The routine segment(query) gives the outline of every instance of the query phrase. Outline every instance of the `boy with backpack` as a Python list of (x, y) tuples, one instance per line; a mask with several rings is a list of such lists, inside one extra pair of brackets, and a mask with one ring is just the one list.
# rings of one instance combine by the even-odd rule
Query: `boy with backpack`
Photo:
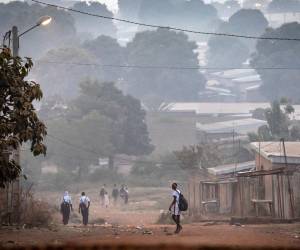
[(181, 193), (179, 189), (177, 189), (177, 183), (173, 183), (172, 186), (172, 196), (173, 200), (169, 207), (169, 210), (172, 214), (172, 218), (176, 224), (176, 229), (174, 233), (177, 234), (182, 230), (182, 226), (180, 224), (180, 215), (181, 211), (186, 211), (188, 207), (187, 201), (186, 200)]
[(83, 214), (82, 215), (83, 221), (83, 225), (85, 225), (85, 227), (88, 223), (89, 210), (90, 204), (90, 200), (85, 194), (85, 192), (82, 192), (80, 199), (79, 206), (79, 213)]
[(63, 218), (63, 224), (66, 225), (68, 224), (70, 215), (70, 212), (73, 211), (71, 196), (69, 195), (68, 191), (65, 191), (61, 205), (61, 211)]

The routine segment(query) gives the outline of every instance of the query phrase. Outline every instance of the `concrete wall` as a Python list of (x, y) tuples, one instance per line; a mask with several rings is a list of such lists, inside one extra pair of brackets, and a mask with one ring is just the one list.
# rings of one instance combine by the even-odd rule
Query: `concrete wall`
[(191, 112), (147, 112), (147, 124), (150, 137), (155, 147), (154, 154), (162, 154), (169, 153), (175, 150), (180, 150), (184, 146), (194, 145), (197, 144), (196, 129), (196, 114)]

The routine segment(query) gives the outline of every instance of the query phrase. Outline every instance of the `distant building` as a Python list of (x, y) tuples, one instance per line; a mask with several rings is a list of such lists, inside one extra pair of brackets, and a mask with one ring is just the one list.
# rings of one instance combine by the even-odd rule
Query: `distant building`
[(268, 123), (266, 121), (250, 118), (245, 118), (247, 119), (242, 119), (220, 122), (205, 124), (197, 123), (196, 127), (197, 127), (199, 141), (215, 141), (234, 137), (232, 136), (247, 137), (248, 133), (252, 132), (256, 132), (259, 127)]
[(258, 100), (253, 98), (257, 96), (252, 96), (252, 99), (248, 99), (247, 94), (247, 89), (256, 86), (260, 87), (262, 83), (260, 76), (257, 73), (255, 69), (233, 69), (231, 70), (221, 71), (208, 74), (210, 80), (214, 80), (218, 82), (220, 87), (228, 89), (230, 89), (233, 95), (236, 96), (235, 100), (238, 101), (255, 101), (262, 100), (262, 96), (259, 96)]
[[(269, 108), (270, 104), (266, 102), (259, 103), (257, 102), (240, 102), (238, 103), (234, 102), (230, 103), (216, 102), (178, 102), (174, 103), (162, 103), (159, 108), (159, 111), (170, 112), (193, 112), (198, 115), (209, 115), (213, 116), (222, 115), (246, 115), (251, 116), (251, 112), (258, 108)], [(300, 105), (299, 108), (300, 111)], [(298, 105), (294, 106), (295, 107)]]

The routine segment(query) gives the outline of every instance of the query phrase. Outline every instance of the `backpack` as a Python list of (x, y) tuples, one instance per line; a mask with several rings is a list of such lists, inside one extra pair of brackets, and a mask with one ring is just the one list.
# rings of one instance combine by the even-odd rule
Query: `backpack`
[(179, 202), (178, 206), (180, 211), (187, 211), (188, 207), (188, 203), (186, 199), (183, 195), (183, 194), (177, 191), (175, 192), (178, 192), (179, 196)]

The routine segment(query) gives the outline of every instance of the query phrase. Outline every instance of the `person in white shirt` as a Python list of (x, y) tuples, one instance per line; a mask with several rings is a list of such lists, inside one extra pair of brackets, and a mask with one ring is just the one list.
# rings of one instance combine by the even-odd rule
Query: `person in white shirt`
[(65, 191), (64, 194), (63, 199), (61, 205), (61, 211), (63, 218), (62, 220), (64, 225), (67, 225), (69, 221), (70, 213), (72, 210), (73, 212), (71, 196), (69, 195), (68, 191)]
[(105, 192), (104, 197), (104, 204), (105, 208), (108, 208), (109, 206), (109, 196), (107, 192)]
[(85, 192), (82, 192), (79, 203), (79, 213), (83, 214), (82, 215), (83, 221), (83, 225), (85, 225), (85, 227), (88, 223), (89, 210), (90, 204), (90, 200), (85, 194)]
[(173, 183), (172, 186), (172, 198), (173, 198), (172, 202), (169, 207), (169, 210), (172, 214), (172, 218), (176, 224), (176, 228), (175, 233), (177, 234), (182, 230), (182, 226), (180, 224), (180, 215), (179, 202), (180, 190), (177, 189), (177, 183)]

